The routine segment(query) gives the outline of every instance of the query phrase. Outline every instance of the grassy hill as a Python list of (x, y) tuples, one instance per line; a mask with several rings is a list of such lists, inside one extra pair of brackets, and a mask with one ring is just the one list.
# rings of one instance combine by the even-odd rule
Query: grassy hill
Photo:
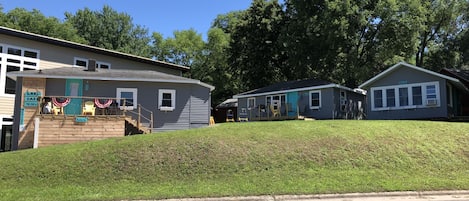
[(469, 189), (469, 123), (459, 123), (416, 121), (301, 121), (228, 123), (209, 128), (119, 138), (90, 142), (5, 153), (0, 154), (0, 200), (95, 200), (152, 199), (187, 197), (278, 194), (332, 193), (419, 190)]

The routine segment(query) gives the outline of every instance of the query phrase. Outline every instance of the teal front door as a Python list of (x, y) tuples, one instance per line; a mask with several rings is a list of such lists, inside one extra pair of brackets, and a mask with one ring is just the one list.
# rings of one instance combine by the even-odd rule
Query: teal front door
[(298, 100), (298, 92), (290, 92), (288, 93), (287, 94), (288, 112), (288, 116), (296, 116), (297, 114), (297, 110), (298, 104), (297, 106)]
[(71, 99), (70, 103), (66, 106), (64, 108), (64, 113), (68, 115), (79, 115), (81, 114), (82, 106), (82, 99), (80, 98), (75, 98), (77, 97), (81, 97), (83, 92), (83, 80), (79, 79), (67, 79), (66, 82), (65, 95), (74, 97), (76, 97)]

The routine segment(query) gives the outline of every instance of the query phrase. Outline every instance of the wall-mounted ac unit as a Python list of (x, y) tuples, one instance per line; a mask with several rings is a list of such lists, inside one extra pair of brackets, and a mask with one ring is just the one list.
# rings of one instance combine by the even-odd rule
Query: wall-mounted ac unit
[(426, 104), (427, 105), (437, 105), (437, 99), (427, 99)]

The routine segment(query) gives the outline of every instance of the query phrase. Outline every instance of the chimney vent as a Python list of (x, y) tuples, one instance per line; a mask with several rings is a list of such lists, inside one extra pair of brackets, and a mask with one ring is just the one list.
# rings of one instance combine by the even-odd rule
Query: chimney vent
[(88, 71), (94, 71), (92, 72), (96, 71), (96, 67), (97, 63), (96, 65), (96, 60), (92, 59), (89, 59), (88, 64)]

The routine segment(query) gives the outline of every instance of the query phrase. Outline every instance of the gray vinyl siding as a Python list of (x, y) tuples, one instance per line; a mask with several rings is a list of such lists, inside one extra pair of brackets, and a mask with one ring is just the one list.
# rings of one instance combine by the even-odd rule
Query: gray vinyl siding
[[(340, 104), (340, 88), (325, 88), (325, 89), (298, 91), (298, 103), (297, 108), (294, 108), (290, 111), (298, 111), (299, 115), (311, 118), (320, 119), (332, 119), (339, 118)], [(321, 107), (317, 109), (311, 109), (309, 104), (309, 95), (310, 91), (321, 91)], [(356, 102), (361, 101), (363, 105), (365, 101), (365, 96), (351, 91), (345, 90), (347, 93), (347, 97), (349, 101)], [(247, 108), (247, 102), (248, 98), (238, 98), (238, 115), (240, 114), (243, 108)], [(255, 120), (259, 113), (258, 108), (252, 110), (247, 110), (248, 115), (250, 120)], [(261, 104), (266, 104), (266, 96), (255, 96), (256, 106), (258, 106)], [(267, 116), (265, 113), (261, 113), (262, 118)], [(281, 114), (284, 114), (285, 110), (284, 107)], [(266, 111), (270, 110), (267, 106)]]
[[(382, 78), (376, 81), (370, 86), (365, 90), (368, 90), (366, 113), (367, 113), (367, 119), (422, 119), (443, 118), (447, 118), (448, 114), (446, 94), (446, 80), (440, 77), (435, 76), (424, 72), (418, 71), (414, 69), (405, 67), (402, 67), (397, 69), (393, 72)], [(389, 110), (377, 111), (372, 111), (371, 88), (375, 87), (392, 86), (402, 84), (407, 84), (424, 83), (426, 82), (438, 82), (439, 86), (440, 106), (438, 107), (423, 108), (407, 109)]]
[[(96, 97), (116, 97), (116, 88), (137, 88), (137, 104), (141, 104), (146, 109), (153, 111), (154, 117), (154, 131), (164, 131), (186, 129), (194, 127), (200, 127), (209, 125), (210, 109), (210, 89), (194, 84), (166, 83), (139, 82), (105, 81), (89, 80), (83, 80), (83, 84), (89, 87), (84, 86), (83, 96)], [(158, 89), (170, 89), (176, 91), (176, 105), (174, 111), (160, 111), (158, 108)], [(47, 79), (46, 86), (46, 96), (62, 96), (65, 91), (65, 80), (61, 79)]]

